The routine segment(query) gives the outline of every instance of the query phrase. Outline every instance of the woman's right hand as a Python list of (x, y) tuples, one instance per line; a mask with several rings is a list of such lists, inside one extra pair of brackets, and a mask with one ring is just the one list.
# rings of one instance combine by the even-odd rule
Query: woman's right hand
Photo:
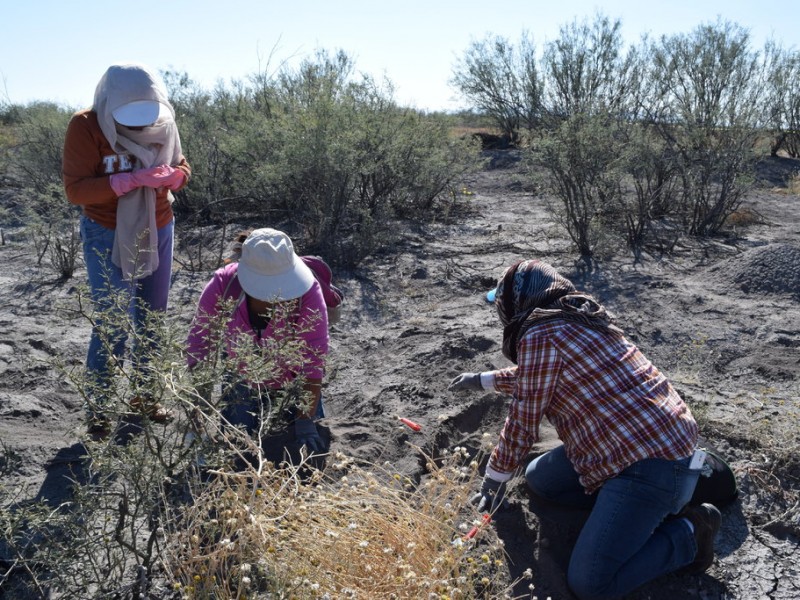
[(110, 175), (109, 180), (112, 188), (118, 197), (122, 196), (139, 187), (148, 187), (156, 189), (163, 187), (170, 189), (178, 189), (183, 183), (186, 176), (180, 169), (177, 169), (165, 164), (153, 167), (139, 170), (127, 173), (119, 173)]
[(483, 390), (480, 373), (462, 373), (453, 379), (448, 386), (448, 391), (463, 391), (461, 390), (478, 391)]

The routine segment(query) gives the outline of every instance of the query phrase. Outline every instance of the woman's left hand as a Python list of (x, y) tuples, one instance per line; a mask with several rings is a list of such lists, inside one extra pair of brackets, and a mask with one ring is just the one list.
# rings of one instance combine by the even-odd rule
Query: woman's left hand
[(174, 191), (180, 189), (184, 184), (186, 180), (186, 175), (182, 170), (166, 165), (162, 165), (163, 173), (164, 173), (162, 186)]
[(324, 444), (322, 439), (319, 434), (316, 426), (312, 419), (306, 418), (298, 418), (295, 422), (295, 435), (298, 446), (305, 446), (313, 453), (323, 452)]

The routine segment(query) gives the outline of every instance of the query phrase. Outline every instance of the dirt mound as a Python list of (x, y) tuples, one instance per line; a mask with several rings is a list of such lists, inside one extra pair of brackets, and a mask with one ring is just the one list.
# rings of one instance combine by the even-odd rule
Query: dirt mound
[(747, 294), (784, 295), (800, 298), (800, 246), (789, 244), (775, 244), (754, 248), (712, 267), (709, 272), (718, 284), (729, 289), (737, 289)]

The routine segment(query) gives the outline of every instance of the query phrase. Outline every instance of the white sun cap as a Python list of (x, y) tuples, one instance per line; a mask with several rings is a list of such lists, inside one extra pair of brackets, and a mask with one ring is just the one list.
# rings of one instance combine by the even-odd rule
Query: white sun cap
[(127, 103), (114, 110), (112, 114), (115, 121), (123, 126), (132, 127), (150, 126), (155, 123), (158, 119), (162, 106), (160, 102), (148, 100), (140, 100)]
[(238, 266), (238, 277), (243, 290), (251, 297), (265, 301), (283, 301), (301, 297), (311, 288), (315, 279), (312, 271), (294, 251), (291, 239), (283, 232), (268, 227), (252, 231), (243, 243), (241, 256)]

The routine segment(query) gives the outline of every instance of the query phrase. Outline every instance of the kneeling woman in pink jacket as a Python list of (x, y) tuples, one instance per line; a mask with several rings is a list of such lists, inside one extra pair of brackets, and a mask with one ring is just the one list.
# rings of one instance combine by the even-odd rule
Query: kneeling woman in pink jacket
[(266, 433), (270, 428), (266, 420), (275, 417), (276, 407), (287, 390), (301, 384), (304, 400), (290, 409), (295, 444), (314, 453), (325, 451), (325, 445), (314, 421), (323, 416), (321, 389), (325, 357), (328, 351), (328, 324), (326, 306), (320, 286), (313, 273), (295, 252), (291, 239), (284, 232), (264, 227), (251, 232), (242, 243), (240, 259), (216, 271), (202, 292), (187, 342), (188, 364), (193, 371), (201, 364), (216, 360), (218, 348), (227, 363), (221, 410), (224, 423), (242, 427), (252, 434), (256, 432)]

